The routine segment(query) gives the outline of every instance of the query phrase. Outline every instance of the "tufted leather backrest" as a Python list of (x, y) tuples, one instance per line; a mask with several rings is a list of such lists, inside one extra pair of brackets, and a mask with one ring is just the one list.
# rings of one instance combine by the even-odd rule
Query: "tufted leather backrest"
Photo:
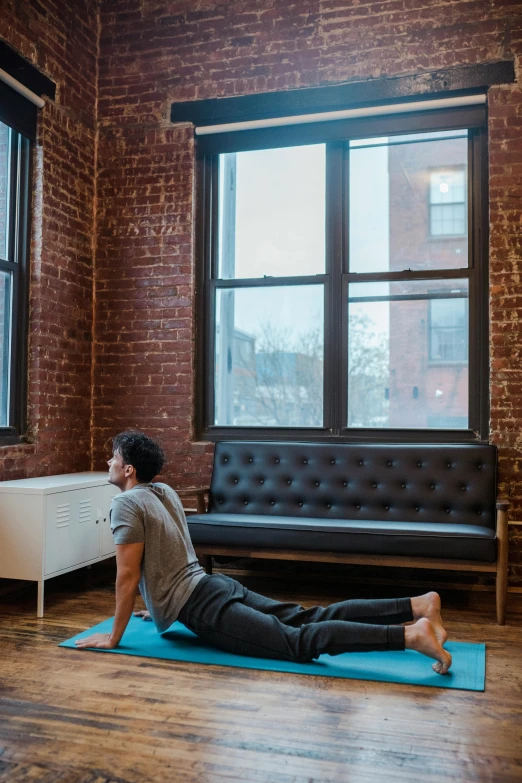
[(314, 518), (433, 522), (478, 525), (495, 528), (496, 474), (497, 454), (495, 446), (478, 444), (454, 445), (398, 445), (297, 443), (289, 442), (221, 442), (216, 444), (210, 494), (209, 512)]

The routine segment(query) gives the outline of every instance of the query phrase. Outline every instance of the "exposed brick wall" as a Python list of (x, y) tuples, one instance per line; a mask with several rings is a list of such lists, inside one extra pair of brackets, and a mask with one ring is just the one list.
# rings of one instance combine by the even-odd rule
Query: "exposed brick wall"
[[(171, 461), (165, 476), (180, 486), (208, 481), (212, 447), (194, 442), (194, 149), (191, 129), (169, 125), (170, 101), (280, 90), (491, 61), (515, 56), (519, 74), (522, 48), (522, 6), (507, 0), (384, 0), (378, 3), (332, 0), (255, 0), (221, 3), (209, 0), (101, 0), (98, 186), (96, 190), (96, 106), (97, 0), (3, 0), (0, 35), (58, 83), (57, 99), (41, 111), (35, 160), (29, 361), (29, 423), (33, 444), (0, 448), (0, 478), (103, 467), (107, 438), (125, 426), (139, 426), (162, 439)], [(522, 425), (521, 302), (518, 294), (522, 237), (520, 218), (522, 203), (522, 93), (519, 83), (492, 89), (489, 96), (491, 233), (492, 402), (491, 439), (500, 446), (502, 486), (511, 491), (515, 518), (522, 520), (522, 491), (519, 434)], [(511, 557), (513, 581), (522, 583), (522, 538), (513, 536)], [(95, 374), (91, 378), (93, 253), (96, 241)], [(94, 384), (92, 432), (90, 426), (91, 380)]]
[[(193, 144), (191, 130), (172, 127), (167, 119), (170, 102), (302, 87), (506, 59), (515, 56), (519, 74), (522, 49), (522, 5), (500, 0), (445, 0), (384, 0), (380, 2), (345, 0), (307, 0), (291, 3), (281, 0), (247, 0), (222, 4), (211, 0), (101, 0), (99, 227), (97, 276), (94, 462), (100, 467), (106, 438), (121, 426), (136, 425), (161, 435), (172, 461), (167, 476), (181, 486), (208, 480), (211, 455), (199, 453), (206, 447), (193, 444), (194, 384), (194, 215)], [(502, 483), (512, 494), (515, 518), (522, 519), (522, 488), (519, 440), (522, 421), (522, 369), (522, 305), (518, 293), (522, 237), (520, 218), (522, 203), (522, 93), (519, 83), (490, 90), (491, 214), (492, 410), (491, 439), (500, 446)], [(522, 538), (512, 534), (512, 579), (522, 582)]]
[(0, 17), (0, 36), (57, 83), (56, 104), (48, 101), (39, 115), (38, 134), (33, 163), (34, 188), (31, 256), (28, 401), (28, 415), (31, 444), (0, 448), (0, 479), (83, 470), (90, 468), (90, 418), (92, 350), (92, 298), (96, 85), (98, 25), (96, 0), (83, 0), (72, 3), (61, 0), (4, 0)]

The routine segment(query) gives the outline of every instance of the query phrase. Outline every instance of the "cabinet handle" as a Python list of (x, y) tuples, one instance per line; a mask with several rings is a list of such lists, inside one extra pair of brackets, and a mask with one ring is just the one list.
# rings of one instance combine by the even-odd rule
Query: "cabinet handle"
[(98, 518), (96, 521), (96, 524), (100, 523), (99, 522)]

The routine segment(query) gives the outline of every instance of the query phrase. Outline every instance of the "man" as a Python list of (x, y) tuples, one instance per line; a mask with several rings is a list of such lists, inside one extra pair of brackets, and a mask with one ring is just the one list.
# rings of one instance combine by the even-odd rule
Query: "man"
[(444, 675), (451, 665), (451, 655), (442, 647), (448, 637), (441, 622), (439, 596), (433, 592), (413, 598), (373, 600), (350, 600), (324, 607), (304, 608), (295, 604), (277, 602), (248, 590), (235, 580), (220, 574), (207, 576), (199, 564), (191, 542), (182, 505), (176, 493), (166, 484), (151, 482), (163, 467), (165, 456), (160, 446), (140, 431), (125, 431), (113, 439), (113, 455), (109, 462), (109, 481), (123, 491), (111, 502), (111, 525), (116, 545), (116, 612), (111, 634), (96, 634), (75, 642), (79, 648), (116, 648), (132, 615), (138, 584), (148, 611), (134, 614), (152, 620), (159, 632), (163, 632), (177, 619), (200, 637), (215, 646), (237, 654), (304, 662), (309, 662), (323, 653), (335, 654), (356, 651), (413, 649), (436, 660), (432, 669)]

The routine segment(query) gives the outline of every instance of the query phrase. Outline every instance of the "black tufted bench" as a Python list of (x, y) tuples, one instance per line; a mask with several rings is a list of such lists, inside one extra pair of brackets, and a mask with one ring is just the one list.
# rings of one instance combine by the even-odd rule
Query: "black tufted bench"
[[(507, 501), (496, 501), (497, 448), (490, 445), (372, 445), (275, 442), (223, 442), (216, 444), (211, 489), (181, 490), (180, 497), (198, 496), (198, 513), (188, 517), (189, 530), (198, 555), (204, 555), (211, 567), (211, 555), (225, 555), (419, 567), (497, 573), (497, 622), (504, 625), (507, 587)], [(208, 492), (208, 511), (203, 496)]]

